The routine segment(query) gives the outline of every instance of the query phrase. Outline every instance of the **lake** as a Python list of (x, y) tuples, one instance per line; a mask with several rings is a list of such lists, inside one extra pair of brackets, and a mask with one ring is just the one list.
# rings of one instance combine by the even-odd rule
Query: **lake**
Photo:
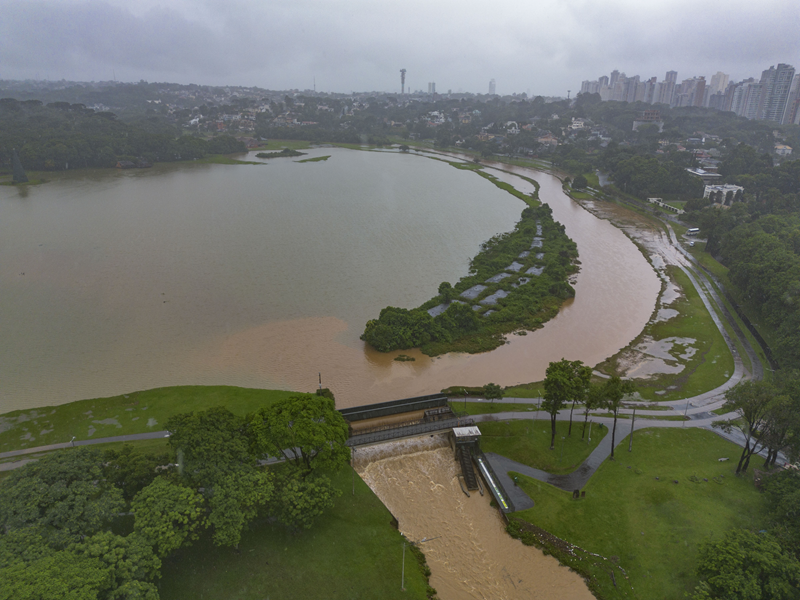
[[(325, 148), (308, 151), (310, 156), (332, 155), (327, 161), (301, 164), (292, 159), (273, 159), (264, 165), (161, 165), (145, 170), (105, 170), (54, 174), (50, 183), (25, 189), (0, 186), (0, 413), (168, 385), (219, 384), (312, 391), (321, 382), (335, 391), (339, 407), (434, 392), (450, 385), (510, 384), (541, 379), (548, 362), (564, 357), (594, 365), (627, 344), (639, 333), (653, 311), (660, 286), (658, 278), (638, 249), (616, 228), (585, 211), (563, 194), (559, 180), (548, 174), (520, 170), (541, 182), (541, 196), (578, 245), (582, 267), (575, 284), (576, 295), (546, 327), (484, 355), (448, 355), (432, 359), (408, 350), (417, 361), (402, 363), (366, 347), (358, 338), (367, 322), (388, 305), (412, 308), (434, 296), (440, 281), (457, 282), (484, 240), (511, 229), (525, 205), (480, 176), (419, 155)], [(531, 185), (510, 174), (495, 174), (527, 192)]]

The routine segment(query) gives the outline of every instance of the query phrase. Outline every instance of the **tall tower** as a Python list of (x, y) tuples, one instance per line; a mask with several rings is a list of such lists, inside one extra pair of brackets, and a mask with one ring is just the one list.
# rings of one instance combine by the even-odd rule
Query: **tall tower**
[(489, 95), (495, 95), (496, 91), (496, 86), (495, 79), (491, 79), (489, 83)]
[(400, 70), (401, 78), (401, 95), (404, 95), (404, 87), (405, 83), (406, 69), (404, 69), (404, 68)]

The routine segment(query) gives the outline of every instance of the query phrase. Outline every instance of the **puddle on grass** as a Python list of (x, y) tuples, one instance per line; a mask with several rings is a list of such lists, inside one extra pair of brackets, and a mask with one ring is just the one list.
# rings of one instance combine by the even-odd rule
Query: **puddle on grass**
[(619, 360), (619, 365), (626, 378), (642, 378), (660, 374), (678, 374), (685, 368), (685, 362), (693, 357), (698, 350), (692, 346), (697, 341), (692, 338), (671, 337), (658, 340), (648, 338), (626, 353)]
[(355, 467), (364, 480), (398, 520), (400, 531), (411, 541), (430, 540), (422, 546), (432, 572), (431, 583), (442, 600), (483, 599), (513, 600), (534, 598), (592, 600), (592, 596), (581, 577), (559, 564), (557, 560), (508, 536), (498, 511), (490, 506), (489, 496), (483, 497), (476, 493), (468, 499), (461, 491), (457, 478), (458, 466), (444, 435), (398, 441), (360, 449), (355, 454)]

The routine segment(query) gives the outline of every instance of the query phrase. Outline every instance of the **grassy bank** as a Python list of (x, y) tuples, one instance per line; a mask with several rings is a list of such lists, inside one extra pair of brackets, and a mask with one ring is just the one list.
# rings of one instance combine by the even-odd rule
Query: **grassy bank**
[(576, 412), (576, 419), (572, 428), (572, 436), (567, 436), (569, 422), (558, 421), (556, 429), (556, 448), (550, 451), (551, 430), (549, 420), (524, 420), (484, 422), (478, 424), (481, 434), (481, 448), (486, 452), (493, 452), (534, 468), (557, 474), (569, 473), (575, 470), (591, 453), (608, 432), (607, 428), (600, 428), (596, 423), (592, 429), (592, 441), (588, 442), (588, 427), (587, 438), (581, 439), (582, 420)]
[(391, 524), (393, 517), (363, 481), (355, 475), (355, 495), (352, 495), (352, 471), (346, 468), (333, 476), (334, 485), (343, 492), (332, 509), (319, 519), (311, 530), (293, 533), (280, 526), (259, 523), (244, 533), (239, 550), (214, 547), (209, 540), (203, 540), (165, 563), (162, 572), (160, 595), (163, 600), (206, 599), (289, 599), (324, 598), (328, 600), (361, 599), (425, 599), (427, 583), (410, 550), (405, 553), (405, 591), (401, 591), (402, 536)]
[[(570, 494), (520, 475), (520, 485), (537, 504), (534, 508), (520, 512), (516, 516), (590, 552), (600, 554), (625, 570), (635, 593), (632, 597), (647, 598), (682, 599), (698, 582), (694, 572), (698, 545), (708, 539), (719, 539), (727, 529), (735, 527), (759, 527), (765, 514), (764, 500), (755, 488), (750, 475), (738, 478), (734, 476), (732, 462), (718, 462), (719, 457), (737, 457), (741, 449), (711, 432), (695, 429), (648, 429), (635, 433), (633, 453), (619, 452), (617, 460), (604, 462), (585, 488), (586, 499), (573, 501)], [(629, 597), (613, 586), (607, 569), (600, 569), (597, 574), (603, 598)]]
[[(671, 348), (672, 364), (680, 363), (684, 368), (677, 374), (660, 373), (636, 379), (637, 388), (642, 397), (649, 400), (672, 400), (692, 396), (712, 389), (724, 383), (732, 375), (734, 366), (733, 358), (720, 332), (709, 314), (698, 293), (687, 276), (676, 267), (667, 267), (670, 277), (680, 288), (683, 295), (668, 307), (677, 310), (679, 314), (665, 321), (649, 322), (639, 336), (626, 348), (597, 366), (597, 370), (612, 374), (625, 375), (629, 370), (627, 365), (649, 357), (637, 351), (636, 347), (649, 339), (657, 341), (672, 338), (687, 338), (694, 341), (687, 343), (676, 342)], [(690, 357), (690, 348), (694, 350)]]
[(69, 442), (73, 435), (78, 440), (148, 432), (161, 430), (168, 417), (177, 413), (204, 410), (214, 406), (223, 405), (236, 414), (242, 415), (288, 396), (294, 392), (242, 388), (227, 386), (182, 386), (152, 389), (108, 398), (83, 400), (55, 406), (15, 411), (0, 415), (0, 452), (58, 443)]

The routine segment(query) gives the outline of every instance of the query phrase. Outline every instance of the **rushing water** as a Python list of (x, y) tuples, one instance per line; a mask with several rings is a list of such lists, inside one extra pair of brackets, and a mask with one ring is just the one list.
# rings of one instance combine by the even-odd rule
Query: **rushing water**
[(499, 513), (489, 505), (489, 496), (481, 497), (476, 491), (468, 498), (462, 493), (457, 479), (458, 467), (444, 436), (417, 438), (359, 449), (355, 457), (356, 468), (365, 481), (398, 520), (400, 531), (412, 542), (430, 539), (422, 548), (432, 572), (431, 583), (442, 600), (481, 599), (504, 600), (540, 598), (551, 600), (577, 600), (593, 598), (581, 577), (558, 564), (557, 560), (508, 536)]
[[(408, 351), (417, 361), (402, 363), (366, 347), (358, 338), (366, 322), (387, 305), (413, 307), (433, 296), (440, 281), (456, 282), (484, 239), (512, 228), (524, 205), (479, 176), (419, 156), (320, 149), (309, 155), (331, 154), (329, 161), (303, 164), (280, 158), (264, 166), (191, 165), (159, 166), (149, 170), (81, 172), (54, 176), (52, 182), (25, 190), (0, 187), (0, 412), (167, 385), (218, 384), (312, 390), (320, 373), (341, 407), (426, 393), (454, 384), (481, 385), (490, 380), (503, 385), (540, 379), (549, 361), (564, 357), (594, 364), (617, 351), (637, 335), (652, 313), (659, 286), (657, 277), (638, 250), (614, 226), (591, 215), (564, 196), (558, 180), (547, 174), (526, 172), (542, 183), (541, 195), (578, 245), (582, 267), (575, 286), (578, 295), (543, 329), (484, 355), (449, 355), (433, 359)], [(530, 185), (512, 175), (501, 175), (523, 189)]]

